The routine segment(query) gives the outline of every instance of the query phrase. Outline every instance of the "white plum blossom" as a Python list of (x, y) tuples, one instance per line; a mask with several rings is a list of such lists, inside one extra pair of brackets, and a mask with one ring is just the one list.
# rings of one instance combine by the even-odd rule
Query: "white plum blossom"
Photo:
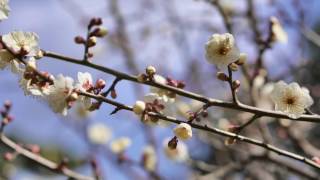
[[(92, 88), (93, 86), (93, 82), (91, 74), (87, 72), (83, 73), (82, 72), (78, 72), (78, 82), (75, 87), (81, 91), (86, 92)], [(90, 108), (91, 104), (91, 97), (81, 96), (80, 100), (82, 101), (86, 108)]]
[(156, 93), (149, 93), (145, 95), (144, 98), (144, 102), (147, 103), (153, 103), (156, 99), (160, 104), (165, 105), (167, 104), (163, 97)]
[(89, 126), (87, 130), (87, 134), (89, 141), (95, 144), (99, 144), (103, 145), (107, 143), (110, 139), (112, 135), (111, 131), (105, 124), (101, 123), (96, 123), (94, 124)]
[(168, 147), (168, 142), (171, 140), (168, 138), (164, 140), (163, 145), (165, 155), (170, 159), (177, 162), (185, 162), (189, 157), (188, 149), (185, 143), (181, 141), (179, 141), (176, 148), (174, 149)]
[(70, 77), (66, 77), (61, 74), (59, 74), (54, 80), (53, 86), (52, 84), (49, 89), (49, 93), (46, 97), (50, 107), (51, 107), (53, 111), (57, 113), (61, 113), (63, 116), (67, 115), (67, 111), (70, 107), (71, 103), (72, 103), (78, 98), (70, 95), (74, 95), (76, 94), (72, 93), (74, 89), (74, 85), (73, 84), (74, 80)]
[(131, 144), (132, 143), (130, 138), (126, 137), (121, 137), (117, 139), (112, 141), (110, 145), (110, 150), (114, 153), (116, 154), (123, 153)]
[(187, 140), (191, 138), (192, 136), (192, 129), (190, 125), (186, 123), (181, 123), (174, 128), (174, 132), (176, 137), (182, 140)]
[(4, 49), (1, 49), (0, 52), (0, 69), (2, 69), (2, 70), (8, 67), (10, 67), (11, 71), (16, 74), (19, 73), (20, 73), (24, 70), (20, 67), (20, 65), (17, 59), (8, 51)]
[(8, 18), (9, 12), (10, 12), (10, 8), (8, 4), (9, 2), (9, 0), (0, 0), (0, 21)]
[(206, 58), (209, 63), (214, 64), (219, 68), (222, 68), (228, 66), (229, 64), (238, 60), (240, 56), (240, 54), (239, 50), (236, 45), (235, 42), (233, 35), (228, 33), (224, 33), (226, 34), (213, 34), (210, 38), (206, 44), (205, 48), (206, 50)]
[(271, 98), (275, 105), (275, 110), (280, 111), (286, 113), (289, 117), (294, 118), (298, 118), (304, 113), (306, 108), (310, 107), (313, 103), (313, 100), (310, 95), (308, 90), (306, 88), (302, 87), (301, 87), (296, 83), (295, 82), (288, 84), (282, 81), (280, 81), (274, 85), (274, 89), (271, 93)]
[(6, 47), (16, 54), (20, 54), (22, 49), (26, 54), (24, 55), (29, 56), (37, 56), (39, 53), (40, 49), (38, 43), (39, 39), (37, 34), (32, 32), (14, 31), (15, 32), (11, 32), (2, 36), (2, 40)]
[[(167, 102), (163, 96), (159, 96), (158, 94), (154, 93), (149, 93), (144, 96), (144, 102), (147, 103), (153, 104), (156, 100), (158, 105), (163, 105), (164, 108), (161, 111), (157, 112), (163, 114), (167, 115), (170, 114), (170, 109), (168, 107), (169, 103)], [(151, 125), (165, 125), (169, 122), (163, 121), (158, 121), (160, 120), (154, 117), (147, 117), (149, 118), (145, 119), (145, 123)]]
[[(174, 102), (174, 98), (168, 97), (168, 93), (169, 93), (167, 90), (155, 87), (150, 87), (150, 91), (151, 93), (155, 93), (162, 98), (163, 101), (168, 102)], [(154, 82), (157, 82), (155, 83), (166, 85), (167, 83), (167, 79), (160, 75), (155, 74), (153, 77), (154, 77)]]

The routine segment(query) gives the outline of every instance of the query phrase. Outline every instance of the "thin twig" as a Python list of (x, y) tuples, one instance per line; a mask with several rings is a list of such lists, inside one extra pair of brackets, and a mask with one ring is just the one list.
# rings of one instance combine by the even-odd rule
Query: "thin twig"
[(170, 91), (182, 96), (196, 100), (204, 103), (208, 103), (210, 106), (214, 106), (232, 109), (255, 114), (262, 116), (277, 118), (289, 119), (295, 121), (302, 121), (320, 123), (320, 115), (303, 115), (298, 118), (294, 119), (290, 117), (286, 114), (278, 111), (266, 110), (259, 108), (247, 105), (240, 103), (235, 105), (234, 103), (226, 102), (219, 100), (211, 98), (195, 93), (178, 88), (171, 86), (158, 83), (151, 81), (139, 82), (137, 76), (130, 75), (110, 68), (98, 65), (88, 62), (82, 62), (81, 60), (62, 55), (47, 51), (44, 51), (44, 56), (53, 58), (75, 64), (86, 66), (111, 75), (122, 78), (122, 79), (134, 82), (156, 87)]
[(12, 140), (7, 137), (3, 134), (1, 134), (1, 143), (8, 147), (12, 149), (20, 155), (21, 155), (25, 157), (30, 160), (31, 160), (45, 168), (57, 173), (62, 174), (68, 177), (73, 179), (86, 180), (94, 180), (94, 178), (87, 176), (82, 175), (64, 166), (63, 168), (59, 169), (58, 170), (59, 165), (47, 159), (24, 148), (19, 145)]
[[(233, 133), (205, 125), (204, 126), (192, 123), (189, 123), (190, 126), (196, 129), (202, 130), (205, 131), (224, 136), (228, 137), (251, 144), (256, 145), (283, 156), (297, 160), (302, 162), (310, 166), (315, 168), (320, 169), (320, 164), (318, 164), (310, 159), (276, 147), (270, 144), (265, 143), (261, 141), (243, 136)], [(129, 111), (133, 111), (133, 108), (124, 104), (108, 99), (102, 96), (92, 94), (85, 92), (80, 92), (80, 95), (90, 97), (94, 99), (99, 100), (117, 107), (118, 108), (123, 109)], [(152, 112), (145, 112), (149, 114), (148, 115), (167, 121), (177, 124), (183, 123), (187, 123), (184, 121), (176, 119), (178, 118), (167, 116)]]

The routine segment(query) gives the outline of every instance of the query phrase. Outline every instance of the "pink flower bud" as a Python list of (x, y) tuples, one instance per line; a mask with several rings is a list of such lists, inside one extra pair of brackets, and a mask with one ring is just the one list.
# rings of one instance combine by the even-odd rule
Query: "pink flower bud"
[(74, 39), (75, 43), (80, 44), (85, 44), (85, 39), (84, 38), (80, 36), (76, 36)]
[(98, 79), (96, 82), (96, 86), (95, 84), (96, 88), (101, 89), (103, 89), (104, 88), (106, 84), (105, 80), (101, 79)]

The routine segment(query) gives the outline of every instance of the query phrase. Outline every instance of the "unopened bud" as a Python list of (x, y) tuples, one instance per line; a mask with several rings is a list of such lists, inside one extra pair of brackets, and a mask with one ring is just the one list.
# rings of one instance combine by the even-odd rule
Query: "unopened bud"
[(171, 149), (176, 149), (178, 144), (178, 139), (176, 136), (172, 138), (168, 143), (168, 147)]
[(239, 88), (240, 86), (240, 81), (238, 80), (236, 80), (232, 82), (232, 87), (234, 90)]
[(216, 75), (219, 80), (224, 81), (228, 81), (229, 79), (229, 78), (225, 73), (221, 72), (217, 72), (217, 74)]
[(142, 114), (145, 110), (146, 106), (145, 102), (141, 101), (136, 101), (136, 102), (133, 107), (133, 112), (138, 115)]
[(150, 76), (153, 76), (156, 72), (156, 68), (152, 66), (148, 66), (146, 69), (146, 74)]
[(209, 115), (207, 110), (204, 110), (201, 114), (203, 118), (209, 117), (207, 116)]
[(4, 152), (3, 158), (7, 161), (11, 161), (15, 159), (15, 155), (13, 153), (7, 152), (5, 154)]
[(92, 52), (88, 52), (87, 55), (88, 58), (92, 58), (94, 56)]
[(179, 80), (177, 87), (181, 89), (182, 89), (186, 86), (184, 82), (180, 81)]
[(93, 18), (90, 20), (89, 27), (90, 28), (93, 26), (99, 26), (103, 23), (101, 18)]
[(95, 86), (99, 89), (103, 89), (104, 88), (106, 84), (105, 80), (101, 79), (99, 79), (96, 81), (96, 85)]
[(73, 91), (67, 99), (68, 102), (72, 102), (77, 100), (79, 96), (78, 97), (78, 93), (74, 92)]
[(238, 65), (242, 65), (246, 63), (247, 59), (247, 54), (245, 53), (240, 53), (239, 61), (238, 59), (235, 63)]
[(30, 60), (29, 62), (28, 60), (26, 67), (26, 71), (32, 72), (32, 71), (36, 70), (36, 61), (34, 60)]
[(28, 149), (33, 153), (37, 154), (40, 153), (40, 149), (41, 150), (39, 145), (33, 144), (29, 145), (28, 144)]
[(88, 47), (91, 47), (95, 46), (97, 42), (97, 38), (95, 36), (91, 36), (93, 37), (90, 37), (87, 43)]
[(9, 109), (13, 106), (12, 105), (11, 101), (7, 100), (6, 100), (4, 104), (4, 106), (6, 110), (11, 110)]
[(117, 94), (115, 90), (113, 90), (115, 89), (111, 90), (111, 96), (114, 100), (115, 99), (117, 98)]
[(144, 74), (140, 74), (137, 76), (137, 80), (140, 82), (145, 82), (147, 80), (147, 76)]
[(235, 63), (231, 63), (229, 66), (232, 71), (237, 71), (238, 69), (238, 65)]
[(225, 139), (224, 144), (227, 146), (234, 144), (236, 141), (236, 139), (234, 138), (229, 137)]
[(320, 164), (320, 158), (318, 157), (313, 157), (312, 159), (315, 163)]
[(74, 40), (76, 42), (74, 43), (81, 44), (85, 44), (85, 39), (84, 38), (80, 36), (76, 36)]
[(35, 58), (37, 59), (41, 59), (44, 55), (42, 50), (39, 50), (36, 55)]
[(101, 37), (99, 38), (106, 36), (108, 34), (108, 30), (106, 28), (102, 27), (99, 27), (95, 29), (92, 33), (92, 35), (96, 36), (97, 37)]

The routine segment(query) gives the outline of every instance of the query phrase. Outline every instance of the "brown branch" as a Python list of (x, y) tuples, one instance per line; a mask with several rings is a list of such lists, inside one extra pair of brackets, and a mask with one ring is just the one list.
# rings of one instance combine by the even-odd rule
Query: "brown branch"
[(239, 102), (239, 104), (235, 104), (231, 102), (226, 102), (219, 100), (211, 98), (195, 93), (178, 88), (172, 86), (161, 84), (151, 81), (139, 82), (137, 76), (130, 75), (113, 69), (88, 62), (82, 62), (81, 60), (62, 55), (47, 51), (44, 51), (44, 56), (53, 58), (71, 63), (89, 67), (105, 73), (110, 74), (121, 79), (143, 84), (156, 87), (170, 91), (182, 96), (196, 100), (201, 101), (199, 102), (207, 103), (211, 106), (215, 106), (247, 112), (263, 116), (288, 119), (295, 121), (302, 121), (320, 123), (320, 115), (303, 115), (296, 119), (291, 118), (286, 114), (278, 111), (266, 110), (259, 108), (243, 104)]
[[(177, 124), (184, 123), (189, 123), (190, 126), (196, 129), (202, 130), (208, 132), (220, 135), (231, 138), (236, 139), (240, 141), (259, 146), (265, 149), (278, 154), (279, 155), (283, 156), (300, 161), (310, 166), (315, 168), (320, 169), (320, 164), (318, 164), (310, 159), (276, 147), (270, 144), (265, 143), (261, 141), (243, 136), (233, 133), (216, 128), (205, 125), (204, 126), (180, 120), (174, 117), (167, 116), (160, 114), (152, 112), (145, 112), (149, 115), (163, 120)], [(117, 108), (122, 109), (129, 111), (133, 111), (133, 108), (124, 104), (108, 99), (102, 96), (92, 94), (85, 92), (80, 92), (80, 95), (90, 97), (94, 99), (99, 100), (117, 107)]]
[(205, 0), (209, 3), (216, 7), (219, 12), (221, 15), (223, 19), (223, 21), (226, 27), (227, 31), (231, 33), (233, 32), (231, 18), (224, 10), (219, 1), (220, 0)]
[(12, 149), (20, 155), (21, 155), (30, 160), (33, 161), (38, 164), (47, 169), (57, 173), (62, 174), (68, 177), (73, 179), (86, 180), (94, 180), (94, 178), (87, 176), (82, 175), (64, 166), (63, 168), (59, 169), (58, 170), (59, 164), (53, 162), (47, 159), (24, 148), (19, 145), (12, 140), (7, 137), (3, 134), (1, 134), (0, 136), (1, 143), (8, 147)]

